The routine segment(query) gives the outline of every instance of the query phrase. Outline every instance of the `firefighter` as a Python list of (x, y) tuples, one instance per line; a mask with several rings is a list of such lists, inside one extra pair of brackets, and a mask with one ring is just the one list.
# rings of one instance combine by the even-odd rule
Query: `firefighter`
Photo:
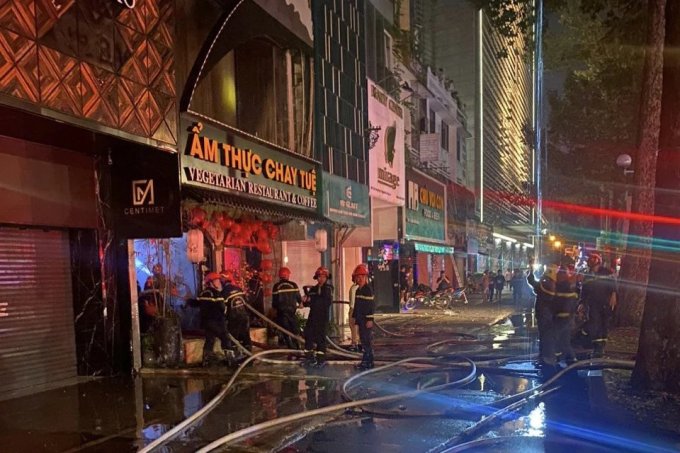
[(576, 361), (576, 357), (573, 349), (571, 345), (571, 332), (578, 303), (578, 294), (576, 290), (576, 276), (566, 268), (561, 267), (557, 273), (555, 288), (555, 294), (552, 302), (553, 310), (553, 325), (556, 343), (556, 348), (557, 356), (568, 365)]
[(364, 264), (359, 264), (355, 269), (352, 276), (358, 286), (355, 296), (355, 305), (352, 315), (359, 329), (360, 340), (362, 345), (363, 353), (362, 361), (355, 367), (362, 370), (374, 368), (372, 341), (373, 318), (375, 306), (374, 296), (372, 291), (368, 284), (368, 267)]
[(307, 366), (320, 367), (325, 364), (326, 344), (326, 332), (332, 303), (333, 287), (329, 282), (330, 274), (327, 268), (322, 266), (317, 269), (313, 278), (317, 281), (317, 285), (310, 287), (306, 287), (306, 295), (304, 304), (310, 307), (310, 311), (304, 331), (305, 345), (305, 360), (302, 365)]
[[(280, 280), (273, 286), (272, 293), (272, 307), (277, 311), (276, 319), (278, 324), (285, 329), (300, 337), (300, 333), (296, 317), (296, 310), (302, 304), (302, 300), (298, 286), (295, 282), (290, 281), (291, 270), (286, 267), (281, 267), (279, 271), (279, 276)], [(292, 349), (299, 349), (299, 344), (295, 339), (283, 333), (281, 337), (287, 348)]]
[(587, 346), (593, 348), (592, 357), (603, 357), (608, 334), (608, 326), (617, 302), (616, 283), (610, 272), (602, 266), (602, 259), (600, 255), (594, 253), (589, 256), (588, 261), (589, 272), (584, 277), (581, 290), (581, 297), (579, 311), (585, 313), (586, 321), (580, 333)]
[(250, 336), (250, 321), (246, 305), (246, 296), (242, 289), (234, 284), (233, 271), (222, 271), (221, 277), (225, 283), (222, 293), (225, 301), (226, 309), (228, 330), (237, 341), (250, 352), (252, 349), (252, 342)]
[(203, 365), (208, 366), (214, 363), (216, 358), (213, 351), (215, 340), (219, 339), (228, 362), (233, 355), (231, 348), (232, 345), (228, 337), (225, 322), (225, 301), (222, 295), (222, 286), (220, 274), (213, 272), (208, 272), (204, 278), (204, 289), (197, 298), (188, 300), (190, 304), (198, 306), (200, 310), (201, 322), (201, 326), (204, 330), (205, 334), (205, 341), (203, 351)]
[(538, 327), (539, 341), (539, 358), (538, 363), (539, 367), (554, 368), (556, 364), (555, 356), (556, 352), (554, 329), (553, 321), (554, 317), (552, 304), (555, 293), (555, 282), (557, 271), (557, 265), (549, 265), (541, 278), (538, 282), (533, 273), (533, 264), (530, 260), (529, 266), (530, 266), (527, 279), (529, 284), (533, 289), (536, 295), (535, 312)]

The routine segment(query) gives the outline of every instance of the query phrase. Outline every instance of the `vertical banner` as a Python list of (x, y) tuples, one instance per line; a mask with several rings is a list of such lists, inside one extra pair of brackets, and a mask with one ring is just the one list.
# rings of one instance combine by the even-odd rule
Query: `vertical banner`
[(371, 140), (373, 145), (369, 152), (370, 196), (380, 199), (397, 206), (403, 206), (405, 202), (405, 150), (403, 109), (401, 105), (391, 97), (381, 88), (369, 79), (368, 84), (368, 94), (369, 128), (371, 128)]

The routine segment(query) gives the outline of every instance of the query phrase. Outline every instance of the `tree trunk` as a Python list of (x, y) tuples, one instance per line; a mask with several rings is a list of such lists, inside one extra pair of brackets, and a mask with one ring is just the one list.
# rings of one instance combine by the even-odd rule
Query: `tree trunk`
[[(634, 194), (633, 211), (644, 214), (654, 214), (654, 193), (660, 124), (663, 69), (663, 57), (665, 26), (665, 12), (666, 0), (649, 0), (648, 39), (645, 57), (640, 115), (640, 143), (635, 162), (635, 182), (638, 192)], [(629, 234), (640, 238), (639, 245), (632, 250), (628, 250), (623, 260), (620, 275), (618, 325), (639, 326), (641, 322), (646, 290), (649, 274), (651, 254), (651, 240), (653, 233), (653, 223), (649, 221), (635, 221), (630, 224)]]
[[(678, 258), (680, 239), (680, 226), (657, 222), (654, 226), (654, 239), (660, 243), (653, 249), (649, 280), (636, 365), (631, 381), (636, 387), (680, 393), (680, 265)], [(657, 183), (655, 208), (657, 215), (680, 218), (680, 202), (677, 197), (680, 192), (680, 56), (677, 49), (680, 44), (680, 1), (671, 0), (666, 9), (666, 39), (664, 59), (663, 92), (659, 158), (656, 175)]]

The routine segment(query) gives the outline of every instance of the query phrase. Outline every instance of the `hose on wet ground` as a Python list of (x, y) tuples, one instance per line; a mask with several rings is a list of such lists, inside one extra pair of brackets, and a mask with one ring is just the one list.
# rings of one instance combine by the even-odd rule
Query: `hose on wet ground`
[[(246, 308), (275, 329), (289, 336), (302, 344), (306, 343), (304, 338), (289, 331), (270, 319), (265, 315), (255, 308), (246, 302), (245, 304)], [(336, 355), (347, 358), (356, 359), (362, 357), (358, 354), (352, 353), (345, 350), (339, 347), (333, 343), (334, 347), (329, 351)]]
[(635, 361), (629, 361), (610, 359), (593, 359), (583, 361), (576, 362), (561, 370), (553, 376), (540, 385), (522, 392), (494, 402), (495, 405), (507, 404), (489, 416), (484, 418), (469, 428), (460, 433), (456, 436), (434, 448), (429, 450), (428, 453), (442, 453), (446, 452), (450, 449), (497, 422), (510, 413), (517, 410), (527, 404), (532, 400), (539, 399), (558, 389), (550, 387), (572, 370), (583, 368), (611, 368), (632, 369), (635, 365)]
[[(415, 335), (409, 335), (401, 334), (390, 331), (385, 328), (374, 318), (373, 322), (376, 328), (382, 332), (386, 335), (390, 337), (401, 338), (413, 338)], [(471, 334), (459, 332), (450, 332), (452, 333), (447, 333), (447, 335), (466, 338), (476, 338), (476, 336)]]
[[(347, 402), (313, 410), (278, 418), (257, 424), (234, 432), (214, 441), (197, 451), (197, 453), (206, 453), (215, 449), (254, 435), (259, 434), (280, 426), (307, 418), (356, 407), (388, 402), (413, 397), (426, 392), (430, 392), (437, 389), (437, 387), (418, 389), (393, 395), (389, 395)], [(435, 360), (432, 357), (404, 359), (407, 360)], [(473, 380), (476, 373), (473, 363), (471, 363), (472, 367), (471, 375)], [(385, 367), (395, 366), (397, 364), (390, 364)]]
[(255, 353), (244, 361), (235, 372), (227, 383), (213, 399), (200, 409), (164, 434), (143, 448), (138, 451), (138, 453), (148, 453), (171, 440), (183, 431), (204, 417), (210, 412), (225, 398), (239, 374), (249, 363), (266, 355), (281, 354), (288, 354), (297, 352), (296, 350), (284, 349), (276, 349)]

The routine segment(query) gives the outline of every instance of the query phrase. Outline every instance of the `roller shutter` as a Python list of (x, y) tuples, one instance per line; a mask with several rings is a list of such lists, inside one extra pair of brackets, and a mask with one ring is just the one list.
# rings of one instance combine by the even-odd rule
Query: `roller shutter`
[(0, 395), (30, 393), (30, 387), (39, 386), (77, 376), (74, 330), (73, 305), (68, 234), (63, 231), (46, 231), (34, 229), (0, 228), (0, 377)]

